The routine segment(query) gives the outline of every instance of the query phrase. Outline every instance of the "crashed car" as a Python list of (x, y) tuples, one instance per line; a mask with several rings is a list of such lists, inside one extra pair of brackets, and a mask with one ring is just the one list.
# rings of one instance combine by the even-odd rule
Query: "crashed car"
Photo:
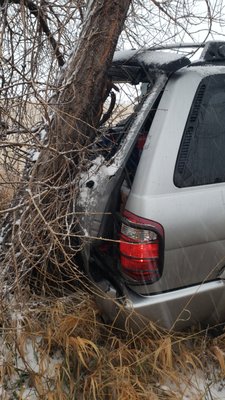
[(81, 179), (79, 206), (82, 215), (81, 222), (86, 239), (83, 251), (83, 260), (87, 274), (104, 295), (98, 295), (98, 304), (106, 321), (112, 321), (119, 326), (129, 323), (134, 329), (152, 321), (165, 328), (179, 330), (200, 322), (204, 325), (214, 325), (225, 321), (225, 134), (225, 42), (211, 42), (205, 43), (200, 59), (191, 62), (189, 57), (172, 50), (134, 50), (116, 53), (109, 74), (113, 82), (127, 82), (133, 85), (142, 84), (142, 92), (138, 104), (130, 116), (120, 122), (107, 133), (101, 143), (111, 140), (114, 144), (108, 149), (102, 145), (88, 171)]

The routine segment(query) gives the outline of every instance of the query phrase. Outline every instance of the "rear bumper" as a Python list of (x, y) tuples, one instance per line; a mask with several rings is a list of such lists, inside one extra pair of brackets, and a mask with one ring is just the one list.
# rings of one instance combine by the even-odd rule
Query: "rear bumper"
[(182, 289), (174, 290), (169, 292), (145, 296), (140, 296), (127, 289), (125, 300), (117, 300), (115, 289), (106, 281), (101, 282), (101, 289), (105, 294), (97, 297), (97, 302), (100, 309), (106, 322), (114, 323), (118, 327), (123, 328), (128, 325), (131, 329), (138, 330), (146, 326), (151, 321), (166, 329), (173, 330), (181, 330), (200, 322), (207, 325), (213, 326), (225, 321), (225, 282), (221, 280), (212, 281)]

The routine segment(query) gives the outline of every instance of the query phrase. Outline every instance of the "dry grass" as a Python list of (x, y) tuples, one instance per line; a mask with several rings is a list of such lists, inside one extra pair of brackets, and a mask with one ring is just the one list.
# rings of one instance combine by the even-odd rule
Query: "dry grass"
[(3, 210), (7, 208), (9, 204), (12, 199), (14, 192), (15, 188), (14, 183), (16, 179), (15, 175), (9, 174), (3, 169), (5, 168), (0, 168), (0, 210)]
[[(172, 335), (161, 331), (153, 325), (137, 335), (133, 335), (129, 332), (113, 330), (102, 322), (92, 298), (83, 292), (77, 292), (74, 296), (52, 300), (48, 300), (35, 297), (31, 298), (22, 297), (18, 300), (11, 298), (10, 302), (1, 302), (1, 313), (0, 320), (1, 326), (0, 339), (2, 343), (1, 354), (0, 386), (3, 388), (1, 400), (18, 399), (69, 400), (75, 399), (90, 400), (127, 400), (146, 399), (150, 400), (167, 399), (183, 399), (187, 389), (194, 394), (189, 399), (203, 399), (204, 388), (197, 388), (192, 379), (198, 369), (205, 374), (209, 374), (215, 380), (225, 376), (225, 345), (224, 336), (215, 339), (206, 337), (203, 333), (188, 333), (180, 335)], [(210, 371), (209, 364), (214, 365), (214, 369)]]

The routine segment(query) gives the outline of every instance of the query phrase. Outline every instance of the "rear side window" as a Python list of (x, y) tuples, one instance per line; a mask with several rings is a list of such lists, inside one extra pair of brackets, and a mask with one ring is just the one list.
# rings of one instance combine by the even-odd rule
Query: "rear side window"
[(206, 77), (202, 80), (197, 90), (188, 118), (181, 143), (176, 164), (174, 176), (174, 183), (178, 188), (210, 184), (221, 182), (225, 182), (225, 74)]

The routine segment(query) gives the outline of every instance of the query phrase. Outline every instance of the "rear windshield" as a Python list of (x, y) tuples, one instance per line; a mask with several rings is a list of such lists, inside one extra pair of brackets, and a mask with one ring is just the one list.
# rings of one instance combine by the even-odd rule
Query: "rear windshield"
[(206, 77), (202, 80), (197, 90), (184, 132), (179, 151), (174, 174), (174, 182), (177, 187), (186, 187), (225, 182), (225, 74)]

